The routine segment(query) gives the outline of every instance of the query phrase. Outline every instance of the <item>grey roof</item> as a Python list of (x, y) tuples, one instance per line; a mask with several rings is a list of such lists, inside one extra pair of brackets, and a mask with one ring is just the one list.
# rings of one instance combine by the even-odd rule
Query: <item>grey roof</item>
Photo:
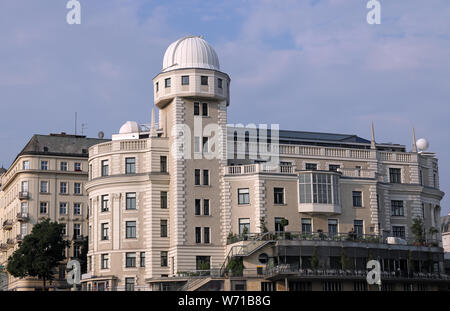
[(355, 143), (370, 144), (370, 141), (352, 134), (342, 134), (328, 133), (312, 132), (300, 131), (280, 130), (279, 133), (280, 140), (290, 139), (297, 140), (325, 141), (334, 142), (344, 142)]
[(87, 138), (86, 136), (76, 135), (70, 135), (63, 133), (59, 134), (42, 135), (35, 134), (19, 154), (18, 157), (22, 155), (54, 155), (80, 157), (88, 157), (88, 148), (96, 144), (109, 141), (109, 139)]

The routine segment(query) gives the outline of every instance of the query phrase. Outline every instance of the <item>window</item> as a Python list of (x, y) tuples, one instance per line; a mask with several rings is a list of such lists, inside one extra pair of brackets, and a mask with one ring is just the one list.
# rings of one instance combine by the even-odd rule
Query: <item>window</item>
[(81, 246), (79, 245), (74, 245), (73, 255), (75, 258), (79, 258), (79, 257), (81, 253)]
[(126, 256), (126, 267), (136, 267), (136, 253), (128, 253), (127, 251)]
[(77, 171), (81, 171), (81, 163), (77, 162), (75, 163), (74, 164), (74, 170)]
[(362, 192), (360, 191), (352, 191), (353, 205), (353, 207), (362, 207)]
[(171, 78), (166, 78), (165, 81), (165, 88), (167, 88), (171, 87)]
[(81, 224), (77, 223), (75, 223), (74, 226), (73, 237), (76, 238), (82, 237), (81, 236)]
[(189, 85), (189, 76), (182, 76), (181, 79), (181, 84), (184, 85)]
[(210, 215), (210, 205), (209, 207), (210, 200), (208, 199), (204, 199), (203, 202), (203, 215), (207, 216)]
[(29, 186), (28, 181), (22, 181), (21, 186), (22, 193), (23, 192), (28, 192), (29, 187), (27, 186)]
[(302, 233), (310, 233), (312, 232), (311, 219), (312, 218), (303, 218), (301, 219)]
[(194, 116), (199, 116), (200, 114), (200, 106), (199, 102), (194, 102)]
[(40, 192), (43, 193), (48, 193), (48, 182), (46, 181), (41, 181), (40, 184)]
[(67, 192), (67, 183), (65, 182), (60, 182), (60, 194), (66, 194)]
[(331, 237), (337, 234), (338, 232), (338, 220), (336, 219), (329, 219), (328, 222), (328, 232)]
[(199, 199), (195, 199), (195, 215), (201, 215), (201, 200)]
[(208, 137), (203, 137), (202, 139), (203, 153), (207, 153), (209, 152), (208, 143)]
[(48, 203), (46, 202), (40, 202), (40, 214), (46, 214), (47, 212)]
[(101, 240), (109, 240), (109, 224), (107, 223), (102, 223), (101, 226)]
[(201, 76), (201, 85), (208, 85), (208, 77), (206, 76)]
[(109, 195), (102, 195), (101, 198), (101, 212), (108, 212), (109, 210)]
[(305, 169), (308, 170), (317, 170), (317, 164), (313, 163), (306, 163), (305, 165)]
[(274, 188), (274, 204), (284, 204), (284, 188)]
[(136, 159), (134, 157), (132, 158), (126, 158), (125, 161), (125, 174), (135, 174), (136, 172), (135, 167), (135, 163)]
[(223, 87), (222, 83), (223, 85), (223, 80), (220, 78), (218, 78), (217, 82), (218, 80), (218, 88), (222, 89)]
[(203, 170), (203, 185), (207, 186), (208, 184), (209, 186), (209, 170)]
[(396, 237), (400, 238), (405, 239), (405, 227), (401, 226), (393, 226), (392, 228), (393, 236)]
[[(240, 218), (239, 221), (239, 235), (240, 235), (244, 234), (245, 230), (247, 233), (250, 233), (250, 219), (248, 218)], [(246, 228), (248, 229), (245, 229)]]
[(160, 219), (160, 237), (167, 237), (168, 235), (168, 221), (166, 219), (162, 219), (161, 221)]
[(397, 200), (392, 200), (391, 203), (391, 210), (392, 216), (404, 216), (404, 210), (403, 201)]
[(63, 215), (67, 214), (67, 203), (60, 203), (60, 208), (59, 210), (61, 215)]
[(299, 175), (299, 196), (300, 204), (311, 203), (330, 204), (339, 205), (339, 177), (331, 174), (321, 173), (306, 173)]
[(132, 238), (136, 238), (136, 221), (126, 221), (126, 237), (127, 239)]
[(161, 267), (167, 267), (168, 265), (168, 252), (166, 251), (161, 251)]
[(200, 169), (195, 169), (195, 185), (200, 185)]
[(163, 172), (167, 172), (167, 157), (165, 156), (160, 156), (160, 171)]
[(167, 192), (165, 191), (161, 191), (160, 194), (160, 200), (161, 208), (163, 209), (167, 209), (168, 207), (168, 201)]
[(73, 212), (74, 215), (81, 215), (81, 203), (74, 203)]
[(357, 236), (362, 236), (364, 234), (363, 225), (363, 220), (354, 220), (354, 230)]
[(332, 171), (337, 172), (340, 167), (340, 165), (334, 165), (330, 164), (329, 167), (329, 171)]
[(28, 161), (23, 161), (23, 170), (29, 170), (30, 168), (30, 162)]
[(67, 162), (60, 162), (60, 170), (63, 171), (67, 171)]
[(145, 252), (140, 252), (140, 267), (145, 267)]
[(108, 160), (105, 160), (101, 161), (101, 175), (104, 176), (108, 176), (109, 174), (109, 162)]
[(48, 170), (48, 161), (41, 161), (41, 170)]
[(101, 257), (101, 269), (108, 269), (109, 267), (109, 255), (107, 254), (102, 254)]
[(275, 231), (278, 232), (284, 232), (284, 225), (283, 227), (282, 222), (284, 218), (280, 217), (275, 217)]
[(206, 103), (202, 103), (202, 116), (208, 116), (208, 104)]
[(195, 227), (195, 243), (201, 243), (201, 227)]
[(81, 194), (81, 183), (74, 183), (74, 194)]
[(209, 244), (210, 242), (210, 229), (209, 227), (205, 227), (203, 228), (204, 232), (204, 239), (203, 243)]
[(238, 189), (238, 204), (249, 204), (249, 189), (247, 188), (241, 188), (243, 189)]
[(210, 256), (196, 256), (196, 269), (199, 270), (209, 270), (210, 268)]
[(136, 193), (126, 193), (126, 210), (136, 210)]
[(155, 87), (156, 85), (156, 92), (160, 91), (159, 90), (159, 82), (156, 82)]
[(200, 138), (199, 136), (195, 136), (194, 139), (194, 152), (196, 153), (200, 153)]
[(67, 224), (64, 224), (63, 222), (63, 226), (61, 232), (62, 235), (65, 236), (67, 235)]
[(389, 168), (390, 182), (393, 183), (401, 183), (401, 169), (399, 168)]

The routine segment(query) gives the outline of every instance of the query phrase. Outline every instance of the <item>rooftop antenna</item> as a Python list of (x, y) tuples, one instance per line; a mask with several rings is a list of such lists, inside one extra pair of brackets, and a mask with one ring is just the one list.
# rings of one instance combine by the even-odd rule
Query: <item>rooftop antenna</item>
[(75, 135), (77, 135), (77, 112), (75, 112)]
[(81, 135), (84, 135), (84, 131), (88, 128), (87, 125), (87, 123), (82, 123), (81, 126)]
[(412, 152), (417, 153), (418, 150), (417, 149), (416, 138), (415, 133), (415, 129), (413, 126), (412, 132), (413, 138), (412, 136), (413, 140), (413, 145)]
[(371, 149), (376, 149), (375, 136), (374, 125), (372, 121), (371, 128), (371, 136), (372, 134), (371, 141)]

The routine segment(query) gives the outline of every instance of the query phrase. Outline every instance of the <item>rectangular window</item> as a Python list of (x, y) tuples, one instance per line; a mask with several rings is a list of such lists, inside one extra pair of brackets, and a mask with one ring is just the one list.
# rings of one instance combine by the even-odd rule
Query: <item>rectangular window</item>
[(329, 171), (332, 171), (337, 172), (340, 167), (340, 165), (329, 165)]
[(67, 171), (67, 162), (60, 162), (60, 170), (63, 171)]
[(65, 236), (67, 235), (67, 224), (63, 224), (65, 223), (61, 224), (63, 225), (61, 232), (62, 235)]
[(313, 163), (306, 163), (305, 165), (305, 169), (308, 170), (317, 170), (317, 164)]
[(108, 212), (109, 210), (109, 195), (102, 195), (101, 198), (101, 212)]
[(209, 270), (210, 268), (210, 256), (196, 256), (196, 270)]
[(195, 243), (201, 243), (201, 227), (195, 227)]
[(145, 267), (145, 252), (140, 252), (140, 267)]
[(132, 238), (136, 238), (136, 221), (126, 221), (126, 237), (127, 239)]
[(67, 192), (67, 183), (65, 182), (60, 182), (60, 194), (66, 194)]
[(167, 267), (168, 265), (168, 252), (166, 251), (161, 251), (161, 267)]
[(328, 219), (328, 232), (331, 237), (337, 234), (338, 232), (338, 220), (336, 219)]
[(399, 200), (392, 200), (391, 203), (391, 208), (392, 216), (404, 216), (404, 208), (403, 201)]
[(200, 138), (199, 136), (195, 136), (194, 139), (194, 152), (196, 153), (200, 153)]
[(211, 243), (210, 242), (210, 229), (211, 228), (207, 227), (202, 228), (204, 229), (204, 240), (203, 242), (207, 244)]
[(200, 185), (200, 169), (195, 169), (195, 185)]
[(48, 193), (48, 182), (46, 181), (41, 181), (40, 184), (40, 192), (43, 193)]
[(81, 163), (77, 162), (75, 163), (74, 164), (74, 171), (81, 171)]
[(207, 186), (208, 184), (209, 186), (209, 170), (203, 170), (203, 185)]
[(278, 232), (284, 232), (284, 226), (282, 225), (282, 221), (284, 218), (279, 217), (275, 217), (275, 231)]
[(209, 207), (210, 200), (208, 199), (204, 199), (203, 202), (203, 215), (207, 216), (210, 215), (210, 205)]
[(156, 88), (156, 92), (160, 91), (159, 90), (159, 82), (156, 82), (155, 86)]
[(77, 224), (77, 223), (73, 225), (74, 227), (73, 236), (74, 238), (78, 238), (81, 237), (81, 224)]
[(60, 210), (59, 208), (60, 215), (66, 215), (67, 213), (67, 203), (60, 203)]
[(81, 183), (74, 183), (74, 194), (81, 194)]
[(362, 192), (360, 191), (352, 191), (353, 205), (353, 207), (362, 207)]
[(400, 238), (405, 239), (405, 227), (401, 226), (393, 226), (392, 228), (393, 236), (396, 237)]
[(30, 162), (28, 161), (23, 161), (23, 170), (29, 170), (30, 168)]
[(109, 267), (109, 255), (107, 254), (102, 254), (101, 257), (101, 269), (108, 269)]
[(167, 237), (168, 235), (168, 221), (166, 219), (162, 219), (161, 221), (160, 219), (160, 237)]
[(274, 191), (274, 204), (284, 204), (284, 188), (276, 188), (275, 186)]
[(102, 223), (101, 226), (101, 240), (109, 240), (109, 224), (107, 223)]
[(399, 168), (389, 168), (390, 180), (391, 183), (401, 183), (401, 169)]
[(222, 83), (223, 85), (223, 80), (220, 78), (218, 78), (217, 82), (218, 80), (218, 88), (222, 89), (223, 87)]
[(46, 202), (40, 202), (40, 214), (46, 214), (47, 212), (48, 203)]
[(189, 76), (182, 76), (181, 79), (181, 84), (184, 85), (189, 85)]
[(29, 187), (27, 186), (29, 186), (28, 181), (22, 181), (21, 186), (22, 193), (23, 192), (28, 192)]
[(238, 189), (238, 204), (249, 204), (249, 189), (247, 188), (241, 188), (243, 189)]
[(41, 170), (48, 170), (48, 161), (41, 161)]
[(165, 156), (160, 156), (160, 171), (163, 172), (167, 172), (167, 157)]
[(101, 175), (104, 176), (108, 176), (109, 174), (109, 162), (108, 160), (105, 160), (101, 161)]
[(208, 104), (206, 103), (202, 103), (202, 116), (208, 116)]
[(165, 88), (167, 88), (171, 87), (171, 78), (166, 78), (165, 81)]
[(364, 220), (354, 220), (354, 230), (357, 236), (362, 236), (364, 234), (363, 221)]
[(196, 216), (201, 215), (201, 200), (199, 199), (195, 199), (195, 214)]
[(248, 218), (240, 218), (239, 221), (239, 235), (241, 235), (246, 231), (248, 233), (250, 233), (250, 219)]
[(167, 192), (165, 191), (161, 191), (160, 194), (160, 200), (161, 208), (163, 209), (167, 209), (168, 207), (168, 199)]
[(199, 116), (200, 114), (200, 103), (198, 102), (194, 102), (194, 116)]
[(126, 255), (126, 266), (127, 268), (132, 267), (136, 267), (136, 253), (131, 252), (127, 252)]
[(208, 76), (201, 76), (201, 85), (208, 85)]
[(312, 232), (311, 219), (312, 218), (303, 218), (301, 219), (302, 233), (310, 233)]
[(208, 143), (208, 137), (203, 137), (202, 139), (203, 153), (207, 153), (209, 152)]
[(73, 212), (74, 215), (81, 215), (81, 203), (74, 203)]
[(126, 193), (126, 210), (136, 210), (136, 193)]
[(126, 169), (125, 170), (125, 174), (134, 174), (136, 173), (135, 166), (136, 159), (133, 157), (131, 158), (126, 158), (125, 161), (125, 165)]

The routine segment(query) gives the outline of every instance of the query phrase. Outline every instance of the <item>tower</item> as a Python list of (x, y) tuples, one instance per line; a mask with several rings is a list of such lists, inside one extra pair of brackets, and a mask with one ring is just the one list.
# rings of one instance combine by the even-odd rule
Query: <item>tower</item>
[(169, 199), (170, 219), (169, 223), (170, 241), (169, 258), (170, 274), (175, 274), (179, 271), (195, 270), (201, 267), (219, 268), (223, 262), (226, 237), (223, 228), (225, 224), (224, 214), (220, 208), (224, 195), (223, 168), (226, 164), (226, 129), (230, 79), (228, 75), (220, 71), (219, 60), (215, 51), (202, 37), (188, 36), (173, 42), (165, 52), (162, 71), (153, 79), (154, 87), (154, 101), (159, 110), (159, 131), (162, 137), (167, 138), (169, 144), (168, 169), (170, 176)]

